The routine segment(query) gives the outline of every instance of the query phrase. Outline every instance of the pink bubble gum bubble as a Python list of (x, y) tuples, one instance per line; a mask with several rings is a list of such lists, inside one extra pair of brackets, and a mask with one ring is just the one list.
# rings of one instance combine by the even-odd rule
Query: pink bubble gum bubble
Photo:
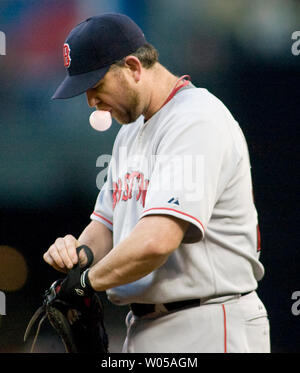
[(105, 131), (111, 127), (112, 121), (111, 115), (109, 111), (95, 110), (97, 111), (92, 112), (89, 119), (90, 124), (95, 130), (100, 131)]

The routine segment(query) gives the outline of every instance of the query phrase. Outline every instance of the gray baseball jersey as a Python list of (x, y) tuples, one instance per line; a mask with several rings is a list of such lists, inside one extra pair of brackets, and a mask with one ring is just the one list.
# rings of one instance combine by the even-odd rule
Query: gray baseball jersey
[(133, 123), (122, 126), (115, 141), (106, 181), (99, 193), (91, 219), (98, 220), (112, 230), (114, 246), (128, 236), (139, 220), (148, 215), (159, 214), (170, 215), (189, 222), (189, 227), (181, 244), (169, 257), (164, 265), (139, 280), (107, 291), (108, 298), (115, 304), (142, 303), (163, 303), (195, 298), (210, 297), (248, 292), (257, 288), (257, 282), (264, 276), (264, 268), (259, 259), (260, 251), (257, 214), (253, 200), (251, 170), (247, 145), (239, 125), (222, 102), (204, 88), (195, 88), (192, 84), (178, 91), (176, 95), (147, 121), (141, 116)]

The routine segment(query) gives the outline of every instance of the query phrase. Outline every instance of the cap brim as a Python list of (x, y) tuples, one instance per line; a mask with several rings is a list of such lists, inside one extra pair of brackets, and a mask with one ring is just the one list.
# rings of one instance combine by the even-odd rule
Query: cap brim
[(74, 97), (79, 95), (85, 92), (89, 89), (93, 87), (98, 81), (102, 79), (107, 72), (111, 66), (107, 66), (97, 70), (82, 74), (74, 75), (71, 76), (69, 75), (64, 79), (57, 89), (51, 99), (65, 99)]

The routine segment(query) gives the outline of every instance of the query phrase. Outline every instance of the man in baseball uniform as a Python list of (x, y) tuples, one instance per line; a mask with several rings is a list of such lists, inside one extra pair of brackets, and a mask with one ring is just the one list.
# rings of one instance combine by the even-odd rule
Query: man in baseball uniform
[[(70, 33), (64, 46), (64, 58), (67, 76), (54, 94), (53, 99), (64, 99), (86, 93), (89, 106), (110, 113), (122, 126), (115, 140), (106, 181), (98, 196), (90, 222), (78, 239), (69, 234), (56, 240), (44, 255), (44, 260), (59, 271), (68, 271), (78, 260), (75, 248), (82, 244), (88, 245), (94, 253), (94, 263), (84, 274), (81, 284), (95, 291), (106, 291), (109, 300), (116, 305), (130, 305), (130, 311), (126, 317), (127, 335), (123, 352), (270, 352), (269, 325), (266, 309), (255, 291), (264, 274), (264, 268), (259, 260), (260, 246), (257, 213), (254, 205), (248, 148), (240, 127), (224, 104), (204, 88), (195, 88), (188, 76), (176, 77), (159, 63), (156, 49), (148, 43), (139, 27), (127, 16), (111, 13), (89, 18), (75, 27)], [(83, 250), (78, 256), (83, 265), (86, 259)]]

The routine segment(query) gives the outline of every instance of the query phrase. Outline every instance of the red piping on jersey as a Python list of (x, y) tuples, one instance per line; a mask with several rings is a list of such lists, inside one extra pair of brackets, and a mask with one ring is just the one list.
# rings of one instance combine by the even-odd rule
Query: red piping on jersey
[(257, 225), (257, 252), (261, 251), (261, 237), (259, 225)]
[(227, 332), (226, 317), (226, 313), (225, 306), (226, 305), (222, 304), (223, 313), (224, 321), (224, 353), (227, 353)]
[(102, 219), (109, 223), (111, 225), (113, 225), (112, 221), (111, 223), (110, 221), (99, 214), (95, 212), (93, 212), (93, 214)]
[[(261, 251), (261, 236), (260, 231), (259, 224), (257, 224), (257, 252)], [(253, 202), (255, 206), (255, 202), (254, 193), (252, 189), (252, 192)]]
[(180, 211), (170, 208), (156, 207), (158, 208), (151, 208), (144, 211), (143, 213), (145, 213), (151, 210), (167, 210), (176, 212), (189, 217), (195, 220), (200, 224), (203, 229), (204, 232), (205, 230), (203, 224), (196, 218), (190, 215)]
[[(188, 85), (189, 84), (190, 76), (188, 75), (184, 75), (178, 79), (173, 90), (172, 90), (170, 94), (166, 100), (163, 104), (162, 106), (166, 105), (175, 95), (180, 89)], [(184, 82), (184, 83), (177, 87), (176, 87), (179, 82), (185, 79), (189, 79)]]

